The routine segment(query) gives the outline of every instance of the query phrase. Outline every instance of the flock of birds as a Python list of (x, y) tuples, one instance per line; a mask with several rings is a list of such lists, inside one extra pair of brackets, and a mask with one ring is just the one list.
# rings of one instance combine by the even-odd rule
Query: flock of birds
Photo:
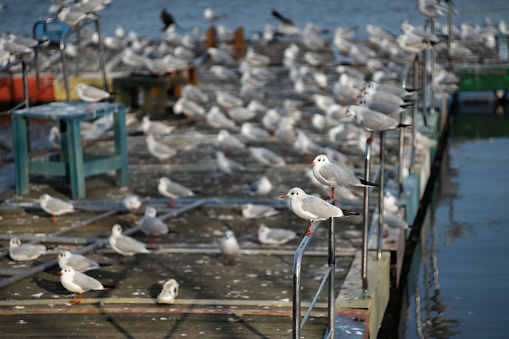
[[(313, 185), (329, 196), (324, 200), (295, 186), (280, 198), (289, 198), (289, 207), (297, 216), (312, 222), (305, 236), (312, 234), (314, 221), (360, 214), (336, 206), (335, 200), (360, 199), (353, 187), (379, 186), (357, 176), (349, 156), (337, 149), (348, 149), (359, 154), (364, 152), (366, 143), (376, 143), (373, 133), (405, 128), (418, 122), (407, 119), (401, 124), (398, 116), (415, 102), (415, 94), (419, 89), (404, 89), (400, 84), (402, 69), (413, 54), (435, 46), (440, 53), (445, 45), (444, 33), (453, 35), (452, 57), (460, 61), (479, 56), (471, 47), (474, 41), (490, 49), (496, 29), (492, 26), (475, 27), (465, 24), (451, 32), (444, 31), (447, 26), (438, 26), (440, 34), (433, 34), (421, 27), (402, 22), (403, 34), (396, 36), (373, 23), (366, 26), (369, 37), (367, 43), (354, 40), (356, 29), (337, 27), (331, 41), (322, 37), (325, 30), (310, 22), (302, 29), (273, 8), (270, 14), (279, 21), (277, 25), (268, 25), (241, 59), (232, 58), (232, 45), (221, 43), (206, 50), (209, 75), (230, 91), (217, 86), (212, 90), (189, 84), (183, 88), (181, 97), (174, 103), (173, 112), (196, 122), (204, 122), (216, 133), (214, 145), (217, 169), (225, 175), (224, 185), (229, 184), (234, 173), (244, 171), (247, 165), (234, 160), (231, 155), (246, 155), (265, 168), (284, 167), (291, 156), (309, 156), (315, 158), (306, 174)], [(144, 69), (156, 75), (163, 75), (174, 70), (189, 67), (199, 55), (204, 37), (196, 31), (193, 35), (180, 34), (170, 13), (164, 11), (161, 15), (165, 28), (157, 43), (138, 36), (133, 30), (127, 34), (120, 26), (113, 36), (104, 38), (105, 47), (118, 50), (125, 65), (137, 70)], [(105, 289), (102, 283), (82, 272), (101, 268), (100, 264), (83, 256), (64, 251), (57, 256), (62, 272), (61, 282), (66, 289), (75, 293), (73, 303), (80, 304), (82, 292)], [(185, 151), (170, 146), (163, 141), (165, 136), (177, 133), (180, 127), (144, 116), (139, 127), (146, 136), (147, 151), (161, 163)], [(108, 5), (108, 0), (84, 0), (70, 5), (68, 0), (53, 0), (58, 18), (69, 25), (73, 25)], [(140, 253), (151, 253), (146, 244), (122, 234), (122, 227), (117, 224), (112, 227), (108, 245), (124, 257)], [(292, 230), (261, 225), (258, 230), (258, 240), (264, 245), (283, 245), (298, 235)], [(156, 217), (157, 211), (148, 205), (143, 216), (139, 221), (140, 229), (156, 242), (157, 236), (171, 232), (167, 225)], [(11, 259), (22, 261), (34, 260), (47, 251), (43, 245), (21, 244), (18, 238), (11, 238), (9, 251)], [(436, 63), (434, 80), (436, 99), (457, 91), (458, 78)], [(193, 190), (164, 176), (158, 179), (158, 193), (170, 199), (170, 208), (176, 198), (195, 196)], [(394, 228), (409, 227), (398, 214), (400, 210), (398, 200), (388, 191), (384, 191), (384, 221)], [(40, 197), (40, 207), (55, 220), (56, 216), (76, 211), (72, 203), (45, 194)], [(232, 264), (240, 249), (233, 230), (227, 230), (219, 243), (226, 264)], [(280, 212), (269, 205), (247, 203), (242, 206), (242, 216), (246, 219), (268, 218)], [(270, 195), (277, 183), (265, 173), (249, 186), (251, 193), (259, 197)], [(80, 99), (91, 103), (108, 98), (109, 93), (80, 83), (75, 89)], [(288, 41), (281, 61), (282, 67), (274, 67), (276, 61), (260, 50), (281, 38)], [(428, 19), (442, 14), (448, 10), (433, 0), (418, 0), (418, 8)], [(178, 293), (178, 282), (172, 279), (165, 283), (158, 301), (171, 304)], [(14, 44), (23, 45), (22, 41), (11, 35), (2, 39), (0, 45), (0, 62), (5, 62), (4, 51), (9, 55), (21, 53), (11, 49)], [(123, 198), (123, 205), (130, 213), (142, 207), (142, 202), (135, 194)], [(203, 16), (212, 23), (225, 17), (207, 8)], [(433, 147), (436, 141), (418, 134), (418, 147)], [(284, 95), (269, 88), (289, 84)], [(501, 21), (498, 32), (507, 36), (507, 30)], [(57, 131), (53, 131), (50, 138), (58, 147)], [(29, 55), (34, 45), (30, 45), (20, 51)], [(229, 33), (222, 29), (217, 31), (222, 38)]]

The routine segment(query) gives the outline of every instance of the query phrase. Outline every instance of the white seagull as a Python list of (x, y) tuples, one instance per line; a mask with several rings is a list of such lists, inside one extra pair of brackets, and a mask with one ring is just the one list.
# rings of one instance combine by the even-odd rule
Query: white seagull
[(89, 102), (89, 106), (88, 111), (92, 110), (92, 103), (100, 101), (106, 99), (110, 97), (110, 93), (104, 90), (91, 86), (82, 83), (78, 83), (75, 87), (76, 93), (79, 99), (84, 101)]
[(258, 240), (264, 245), (280, 245), (284, 244), (288, 242), (296, 237), (296, 233), (295, 231), (279, 228), (270, 228), (263, 224), (259, 226), (258, 232)]
[(22, 245), (20, 239), (16, 237), (10, 238), (9, 249), (9, 255), (12, 260), (19, 261), (29, 261), (34, 260), (38, 258), (46, 252), (46, 247), (43, 245), (26, 244)]
[(123, 255), (123, 266), (126, 262), (125, 256), (131, 256), (138, 253), (151, 253), (147, 249), (145, 244), (128, 236), (122, 235), (122, 227), (116, 223), (112, 228), (111, 234), (109, 238), (109, 243), (113, 250), (118, 253)]
[(306, 233), (305, 236), (311, 235), (313, 231), (313, 221), (324, 220), (334, 217), (343, 217), (360, 215), (358, 214), (360, 213), (347, 210), (343, 210), (336, 206), (328, 203), (326, 201), (314, 196), (306, 194), (300, 187), (293, 187), (287, 194), (282, 196), (281, 198), (290, 198), (290, 208), (298, 217), (305, 219), (310, 220), (310, 227)]
[(177, 150), (165, 144), (157, 142), (152, 135), (150, 135), (146, 137), (146, 139), (147, 147), (150, 154), (158, 158), (159, 163), (161, 163), (163, 159), (164, 160), (169, 158), (177, 154)]
[[(81, 303), (82, 293), (92, 290), (105, 290), (106, 288), (97, 280), (83, 273), (78, 272), (71, 267), (66, 265), (59, 274), (61, 274), (61, 283), (65, 289), (71, 292), (74, 292), (74, 299), (71, 303), (77, 305)], [(76, 300), (77, 294), (80, 293), (79, 300)]]
[(84, 272), (90, 270), (98, 269), (101, 267), (99, 263), (84, 256), (80, 254), (74, 254), (69, 251), (65, 250), (58, 253), (58, 264), (61, 269), (63, 269), (67, 266), (71, 267), (75, 270), (79, 272)]
[(159, 179), (158, 184), (158, 190), (160, 194), (171, 199), (170, 203), (170, 207), (173, 207), (174, 203), (174, 199), (182, 197), (189, 197), (194, 196), (194, 192), (190, 189), (178, 183), (171, 180), (167, 177), (164, 176)]
[(234, 234), (232, 230), (227, 230), (222, 238), (220, 242), (220, 249), (224, 259), (224, 265), (234, 265), (235, 261), (235, 257), (239, 251), (239, 246)]
[(254, 219), (272, 216), (277, 214), (280, 212), (274, 208), (274, 207), (266, 205), (260, 205), (249, 203), (242, 205), (242, 214), (244, 218), (249, 219)]
[(48, 194), (43, 194), (40, 198), (40, 207), (47, 213), (52, 215), (52, 222), (56, 222), (56, 217), (68, 213), (75, 212), (73, 204), (69, 202), (66, 202), (58, 198), (52, 196)]

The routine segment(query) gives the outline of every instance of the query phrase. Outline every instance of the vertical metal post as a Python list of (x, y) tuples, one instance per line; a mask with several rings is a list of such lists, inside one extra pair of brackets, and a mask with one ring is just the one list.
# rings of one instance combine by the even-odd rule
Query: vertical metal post
[(452, 35), (452, 12), (453, 2), (452, 0), (448, 0), (448, 9), (449, 7), (448, 16), (448, 27), (447, 48), (447, 56), (449, 69), (453, 68), (452, 67), (451, 49)]
[(384, 157), (385, 159), (384, 153), (385, 131), (381, 131), (380, 134), (380, 176), (379, 199), (379, 213), (378, 226), (377, 249), (377, 260), (382, 260), (382, 250), (383, 244), (382, 246), (383, 236), (383, 226), (384, 196)]
[(103, 89), (108, 92), (108, 85), (105, 68), (104, 49), (103, 41), (100, 26), (99, 20), (95, 21), (96, 30), (98, 34), (99, 44), (99, 58), (102, 77), (103, 83)]
[(335, 338), (335, 267), (336, 263), (335, 258), (335, 225), (334, 218), (329, 218), (329, 239), (328, 260), (328, 264), (331, 269), (329, 277), (328, 300), (328, 308), (329, 338)]
[(71, 96), (70, 85), (68, 76), (68, 72), (66, 59), (65, 52), (65, 36), (61, 38), (60, 43), (59, 50), (60, 48), (60, 54), (62, 65), (64, 86), (66, 90), (67, 101), (71, 101)]
[[(398, 153), (399, 159), (398, 157), (399, 162), (398, 167), (398, 180), (399, 196), (402, 197), (404, 196), (403, 179), (404, 157), (404, 149), (405, 129), (400, 127), (399, 132), (399, 146)], [(404, 123), (404, 121), (406, 114), (406, 109), (405, 112), (401, 112), (400, 115), (400, 120), (399, 118), (400, 123)], [(414, 108), (417, 104), (418, 103), (414, 103)]]
[[(435, 113), (435, 80), (434, 82), (435, 76), (435, 59), (436, 55), (435, 51), (435, 47), (436, 46), (432, 45), (431, 52), (431, 69), (430, 80), (431, 84), (430, 99), (430, 114), (434, 115)], [(431, 21), (431, 33), (436, 34), (436, 18), (432, 16)]]
[[(412, 144), (411, 157), (410, 170), (412, 173), (414, 172), (415, 160), (417, 148), (417, 139), (416, 141), (417, 125), (418, 105), (419, 97), (418, 92), (415, 92), (415, 100), (412, 111)], [(418, 88), (419, 66), (417, 60), (415, 60), (414, 63), (413, 73), (414, 77), (413, 82), (415, 90)], [(420, 90), (423, 91), (423, 89)]]
[(426, 68), (427, 58), (427, 51), (425, 48), (422, 52), (422, 60), (421, 81), (422, 86), (421, 84), (422, 90), (421, 88), (422, 108), (422, 112), (424, 124), (426, 126), (428, 126), (427, 119), (427, 93), (426, 95), (427, 87), (427, 72)]
[(21, 59), (23, 81), (23, 86), (24, 100), (25, 108), (28, 108), (29, 106), (29, 100), (28, 81), (28, 74), (27, 65), (22, 56)]
[(299, 259), (297, 252), (302, 251), (302, 247), (305, 242), (304, 240), (299, 246), (296, 252), (294, 261), (293, 272), (293, 318), (292, 322), (293, 336), (292, 338), (300, 338), (301, 328), (301, 296), (300, 292), (301, 288), (301, 260), (297, 260)]
[[(363, 293), (366, 294), (368, 290), (367, 273), (367, 254), (368, 240), (369, 224), (368, 220), (369, 208), (369, 187), (364, 187), (364, 203), (363, 226), (363, 231), (362, 252), (361, 275), (363, 289)], [(371, 143), (367, 143), (366, 146), (365, 169), (365, 180), (368, 181), (370, 180), (371, 154)]]

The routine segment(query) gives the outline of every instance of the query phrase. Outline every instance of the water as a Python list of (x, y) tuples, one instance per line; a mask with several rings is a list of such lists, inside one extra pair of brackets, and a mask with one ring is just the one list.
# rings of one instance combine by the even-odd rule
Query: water
[[(239, 26), (244, 26), (247, 38), (263, 30), (265, 23), (274, 25), (278, 23), (270, 14), (270, 8), (274, 8), (293, 20), (298, 27), (303, 27), (308, 20), (332, 31), (338, 26), (345, 27), (358, 26), (358, 37), (366, 37), (365, 25), (368, 23), (378, 25), (398, 36), (401, 32), (400, 25), (402, 20), (406, 19), (414, 25), (423, 25), (425, 19), (415, 8), (417, 1), (401, 0), (293, 0), (261, 0), (257, 1), (239, 0), (235, 1), (221, 0), (176, 0), (164, 3), (158, 0), (114, 0), (111, 4), (99, 13), (102, 30), (105, 35), (112, 35), (117, 25), (121, 25), (126, 31), (135, 30), (138, 34), (150, 37), (158, 37), (161, 31), (162, 23), (159, 16), (162, 9), (166, 8), (184, 31), (196, 27), (203, 31), (210, 25), (203, 17), (203, 10), (208, 7), (213, 8), (215, 12), (227, 14), (227, 18), (218, 22), (231, 30)], [(51, 0), (4, 0), (1, 2), (7, 6), (6, 10), (0, 12), (0, 33), (11, 32), (22, 34), (31, 34), (35, 20), (49, 18), (48, 9), (51, 4)], [(454, 18), (456, 26), (465, 21), (471, 24), (482, 24), (485, 16), (495, 24), (502, 19), (507, 19), (508, 11), (490, 11), (481, 13), (461, 14)], [(484, 8), (494, 8), (509, 7), (506, 0), (470, 0), (455, 2), (457, 10)], [(445, 23), (447, 18), (443, 17), (438, 20)]]
[[(406, 338), (506, 338), (509, 332), (508, 313), (506, 307), (509, 301), (509, 293), (506, 286), (509, 276), (506, 241), (509, 237), (509, 215), (506, 210), (509, 203), (509, 194), (506, 189), (507, 180), (509, 137), (493, 137), (480, 139), (453, 139), (443, 162), (441, 180), (438, 198), (431, 229), (424, 237), (426, 245), (424, 250), (420, 250), (421, 259), (416, 287), (410, 286), (410, 304), (408, 311)], [(465, 130), (466, 120), (459, 119), (455, 130)], [(500, 122), (507, 122), (507, 115), (498, 116)], [(485, 117), (493, 119), (493, 114)], [(471, 121), (476, 121), (473, 115)]]

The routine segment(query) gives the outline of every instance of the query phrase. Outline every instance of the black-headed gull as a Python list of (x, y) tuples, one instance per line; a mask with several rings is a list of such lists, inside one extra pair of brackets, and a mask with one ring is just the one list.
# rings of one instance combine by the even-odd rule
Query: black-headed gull
[(339, 217), (356, 216), (360, 214), (357, 212), (347, 210), (343, 210), (336, 206), (328, 203), (324, 200), (314, 196), (306, 194), (300, 187), (294, 187), (285, 195), (281, 196), (281, 198), (290, 198), (290, 209), (299, 217), (310, 221), (310, 227), (306, 233), (305, 236), (311, 235), (313, 231), (313, 221), (325, 220), (334, 217)]
[(194, 196), (194, 192), (190, 189), (178, 183), (173, 181), (167, 177), (164, 176), (159, 179), (158, 184), (158, 190), (160, 194), (171, 199), (169, 207), (173, 207), (174, 199), (182, 197), (190, 197)]
[(277, 214), (280, 212), (274, 208), (274, 207), (266, 205), (260, 205), (249, 203), (242, 205), (242, 214), (244, 218), (249, 219), (254, 219), (272, 216)]
[(146, 137), (147, 148), (150, 154), (154, 156), (158, 159), (159, 163), (162, 163), (162, 161), (171, 157), (177, 154), (177, 150), (165, 144), (156, 141), (152, 135), (150, 135)]
[(22, 246), (20, 239), (16, 237), (10, 238), (9, 249), (9, 255), (12, 260), (19, 261), (29, 261), (34, 260), (38, 258), (47, 251), (45, 245), (23, 244)]
[(225, 235), (221, 238), (220, 245), (220, 250), (223, 255), (224, 261), (224, 265), (235, 265), (235, 257), (239, 251), (239, 246), (236, 238), (232, 230), (226, 230)]
[(319, 182), (330, 187), (331, 188), (330, 195), (327, 199), (334, 199), (334, 187), (349, 186), (359, 186), (363, 187), (370, 186), (379, 187), (379, 185), (374, 183), (369, 182), (357, 177), (349, 168), (340, 164), (332, 163), (325, 154), (319, 154), (312, 162), (308, 163), (313, 165), (313, 174)]
[[(106, 288), (97, 280), (83, 273), (78, 272), (71, 267), (66, 265), (59, 274), (61, 274), (61, 282), (64, 288), (71, 292), (74, 292), (74, 299), (71, 303), (77, 305), (81, 303), (82, 293), (92, 290), (105, 290)], [(76, 300), (77, 294), (80, 293), (79, 300)]]
[(138, 196), (133, 194), (130, 194), (123, 198), (121, 202), (123, 206), (128, 212), (130, 219), (130, 221), (134, 221), (134, 217), (133, 212), (141, 208), (142, 202)]
[(161, 234), (167, 234), (170, 230), (166, 224), (161, 220), (156, 217), (157, 213), (156, 209), (150, 206), (146, 208), (145, 213), (139, 223), (141, 231), (150, 237), (150, 243), (154, 242), (155, 244), (157, 241), (157, 236)]
[(93, 86), (90, 86), (82, 83), (78, 83), (74, 88), (79, 99), (84, 101), (89, 102), (89, 106), (88, 111), (92, 110), (92, 103), (100, 101), (106, 99), (110, 97), (110, 93), (106, 91)]
[(69, 202), (66, 202), (58, 198), (52, 196), (48, 194), (43, 194), (40, 198), (40, 207), (47, 213), (52, 215), (52, 222), (56, 222), (56, 217), (68, 213), (75, 212), (73, 204)]
[(102, 266), (99, 263), (80, 254), (74, 254), (69, 251), (65, 250), (58, 253), (58, 264), (61, 269), (63, 269), (67, 266), (71, 267), (75, 270), (79, 272), (84, 272), (90, 270), (98, 269)]
[(295, 231), (279, 228), (270, 228), (263, 224), (259, 226), (258, 232), (258, 240), (264, 245), (280, 245), (284, 244), (288, 242), (296, 237), (296, 233)]
[(167, 135), (173, 132), (175, 128), (175, 126), (170, 126), (160, 121), (151, 121), (149, 117), (145, 115), (142, 119), (141, 125), (142, 131), (143, 131), (145, 135), (152, 135), (157, 137), (158, 136)]
[(111, 234), (109, 238), (109, 243), (113, 250), (123, 256), (123, 265), (125, 265), (126, 256), (131, 256), (138, 253), (150, 253), (145, 244), (128, 236), (122, 235), (122, 227), (116, 223), (112, 228)]

